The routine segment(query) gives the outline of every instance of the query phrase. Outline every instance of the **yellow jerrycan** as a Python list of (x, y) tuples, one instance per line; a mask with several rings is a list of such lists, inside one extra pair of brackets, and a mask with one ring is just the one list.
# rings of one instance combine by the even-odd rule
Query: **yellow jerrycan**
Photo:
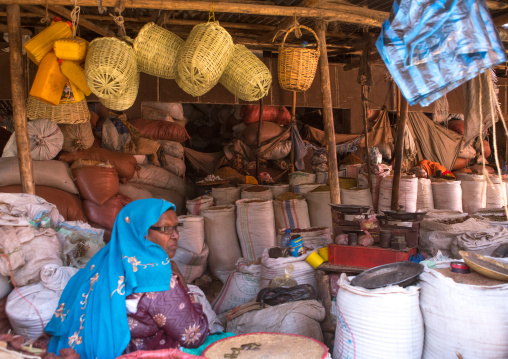
[(69, 21), (66, 22), (57, 20), (60, 18), (55, 18), (51, 25), (29, 40), (24, 46), (25, 50), (32, 61), (38, 66), (42, 60), (53, 48), (55, 41), (67, 38), (71, 38), (73, 34), (72, 29), (72, 23)]
[(60, 69), (60, 65), (54, 53), (50, 51), (42, 60), (39, 67), (30, 91), (30, 96), (49, 104), (55, 105), (59, 105), (64, 88), (68, 80), (62, 73)]

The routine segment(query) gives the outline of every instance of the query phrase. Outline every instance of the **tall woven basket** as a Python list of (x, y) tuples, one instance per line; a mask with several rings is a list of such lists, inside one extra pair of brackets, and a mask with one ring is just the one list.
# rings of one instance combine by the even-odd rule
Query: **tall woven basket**
[(90, 114), (86, 99), (75, 103), (61, 104), (57, 106), (48, 104), (38, 100), (33, 97), (29, 96), (27, 100), (26, 111), (27, 109), (27, 116), (30, 120), (43, 119), (47, 119), (59, 124), (78, 124), (86, 122), (90, 120)]
[(127, 90), (122, 96), (113, 98), (99, 98), (99, 100), (103, 105), (109, 109), (117, 111), (122, 111), (126, 110), (131, 107), (134, 103), (137, 97), (139, 86), (140, 76), (138, 71), (131, 82), (132, 83), (127, 84)]
[(308, 90), (312, 85), (315, 75), (320, 55), (319, 46), (319, 40), (315, 32), (308, 27), (302, 25), (298, 25), (301, 29), (305, 29), (313, 34), (317, 42), (317, 49), (306, 48), (284, 47), (287, 36), (296, 29), (296, 25), (287, 32), (279, 49), (278, 66), (278, 77), (280, 85), (283, 89), (290, 91), (302, 92)]
[(85, 75), (88, 86), (96, 96), (104, 99), (109, 98), (120, 97), (128, 90), (128, 86), (133, 80), (137, 73), (137, 65), (135, 52), (130, 45), (123, 41), (112, 37), (95, 39), (90, 43), (86, 59), (85, 68)]
[(222, 75), (219, 82), (227, 89), (236, 96), (242, 100), (247, 101), (255, 101), (260, 99), (267, 95), (271, 85), (272, 79), (270, 71), (264, 63), (248, 49), (243, 45), (237, 44), (234, 48), (234, 52), (233, 57), (227, 66)]
[(224, 70), (232, 58), (234, 50), (233, 40), (228, 32), (216, 22), (210, 22), (202, 24), (196, 25), (192, 30), (189, 36), (181, 48), (178, 58), (177, 73), (176, 83), (186, 92), (194, 96), (200, 96), (206, 93), (217, 84)]
[(133, 46), (137, 59), (138, 71), (146, 73), (155, 76), (167, 79), (175, 79), (177, 74), (176, 64), (178, 53), (184, 42), (179, 36), (151, 22), (143, 26), (135, 40)]

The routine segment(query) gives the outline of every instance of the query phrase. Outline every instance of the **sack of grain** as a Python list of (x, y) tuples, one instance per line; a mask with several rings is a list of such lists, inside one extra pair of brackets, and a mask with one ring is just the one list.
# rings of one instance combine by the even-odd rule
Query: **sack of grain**
[(505, 184), (500, 180), (498, 176), (489, 176), (490, 182), (487, 182), (486, 201), (486, 208), (500, 208), (506, 205), (506, 201), (507, 195)]
[(164, 156), (165, 162), (162, 167), (166, 169), (177, 176), (182, 177), (185, 175), (186, 167), (184, 162), (182, 159), (174, 157), (170, 155), (165, 154)]
[(430, 179), (422, 178), (418, 178), (418, 183), (417, 206), (417, 211), (426, 211), (434, 209), (434, 203), (432, 191), (432, 185)]
[(269, 253), (270, 248), (266, 248), (263, 252), (261, 262), (260, 285), (261, 289), (268, 287), (271, 280), (277, 277), (285, 277), (286, 266), (290, 264), (294, 267), (290, 277), (295, 280), (299, 284), (310, 284), (317, 290), (317, 282), (314, 275), (315, 271), (309, 263), (307, 263), (306, 259), (312, 252), (310, 251), (298, 257), (290, 257), (270, 258)]
[(80, 269), (85, 267), (90, 259), (105, 245), (104, 239), (104, 230), (95, 228), (86, 223), (78, 221), (71, 221), (61, 223), (57, 230), (57, 235), (62, 247), (62, 261), (65, 266), (71, 266)]
[(222, 187), (224, 188), (216, 187), (212, 188), (211, 194), (214, 199), (215, 205), (219, 206), (220, 205), (225, 205), (234, 204), (240, 199), (240, 195), (241, 189), (238, 187), (229, 186), (231, 187)]
[(62, 150), (71, 152), (73, 151), (84, 150), (88, 149), (93, 146), (94, 140), (94, 136), (92, 130), (91, 124), (88, 120), (87, 122), (79, 124), (60, 124), (59, 126), (64, 138)]
[[(309, 249), (313, 249), (325, 247), (329, 244), (333, 243), (330, 233), (330, 228), (326, 227), (313, 227), (306, 229), (298, 229), (300, 228), (291, 229), (291, 234), (300, 235), (302, 238), (303, 246)], [(280, 246), (281, 241), (280, 240), (286, 229), (279, 229), (277, 235), (277, 239), (276, 244)]]
[(93, 201), (99, 205), (103, 205), (105, 202), (118, 193), (119, 187), (119, 178), (115, 169), (112, 165), (105, 163), (98, 163), (95, 165), (77, 168), (73, 168), (77, 162), (84, 161), (82, 160), (77, 160), (71, 167), (71, 171), (78, 189), (82, 198)]
[(458, 211), (462, 212), (463, 208), (462, 203), (462, 194), (461, 181), (437, 180), (432, 180), (432, 189), (434, 204), (435, 209)]
[[(283, 126), (289, 124), (291, 119), (291, 115), (285, 106), (263, 106), (262, 122), (263, 121), (273, 122)], [(260, 105), (242, 105), (240, 112), (240, 115), (246, 125), (259, 122)]]
[(260, 289), (260, 278), (261, 264), (249, 263), (245, 258), (240, 258), (236, 263), (236, 269), (230, 274), (218, 295), (212, 304), (214, 311), (218, 314), (220, 314), (237, 307), (250, 301), (256, 297)]
[[(401, 205), (406, 212), (416, 212), (417, 206), (418, 182), (418, 178), (414, 177), (407, 177), (403, 176), (400, 178), (399, 191), (399, 197), (398, 204)], [(383, 178), (380, 184), (379, 196), (378, 211), (381, 212), (391, 209), (393, 178), (391, 175)]]
[(119, 187), (118, 192), (130, 198), (134, 201), (135, 200), (150, 198), (153, 198), (152, 194), (146, 189), (139, 187), (140, 188), (137, 187), (133, 184), (128, 183), (126, 184), (120, 184)]
[(177, 265), (184, 278), (187, 283), (191, 283), (195, 280), (201, 277), (205, 271), (207, 266), (207, 261), (209, 250), (205, 243), (201, 252), (197, 254), (180, 247), (177, 250), (175, 255), (172, 259)]
[(148, 164), (144, 164), (142, 165), (138, 165), (138, 168), (130, 182), (140, 184), (150, 185), (156, 187), (174, 190), (183, 194), (185, 193), (185, 183), (183, 179), (177, 176), (163, 168)]
[(304, 172), (296, 171), (289, 175), (289, 184), (292, 186), (302, 184), (306, 184), (315, 183), (316, 181), (316, 176), (314, 173), (310, 173)]
[(464, 232), (456, 236), (451, 245), (451, 251), (453, 254), (454, 258), (461, 258), (459, 251), (463, 250), (486, 256), (491, 256), (494, 251), (502, 244), (508, 243), (508, 228), (501, 225), (497, 225), (489, 228), (481, 230)]
[(126, 205), (131, 202), (130, 198), (122, 194), (118, 194), (107, 200), (103, 205), (99, 205), (92, 201), (88, 200), (83, 200), (83, 207), (86, 215), (89, 221), (96, 223), (105, 228), (112, 230), (117, 216), (121, 209)]
[[(284, 128), (275, 123), (269, 122), (263, 122), (260, 134), (259, 135), (261, 144), (273, 139), (282, 134), (285, 130)], [(248, 125), (242, 133), (243, 142), (248, 146), (253, 146), (257, 144), (258, 138), (258, 123), (253, 123)], [(287, 132), (287, 135), (283, 136), (282, 140), (287, 140), (289, 137), (289, 132)]]
[(165, 140), (159, 140), (158, 142), (160, 143), (164, 153), (171, 156), (182, 159), (184, 158), (184, 149), (182, 145), (178, 142)]
[(174, 204), (176, 207), (176, 213), (179, 215), (184, 214), (185, 210), (185, 194), (175, 190), (156, 187), (154, 186), (142, 184), (132, 184), (137, 188), (144, 189), (150, 192), (153, 198), (162, 199)]
[(143, 102), (143, 108), (147, 107), (155, 109), (162, 111), (168, 115), (173, 119), (180, 120), (180, 121), (184, 120), (184, 112), (183, 108), (182, 103), (155, 102)]
[(372, 195), (369, 188), (358, 187), (354, 187), (349, 189), (340, 189), (341, 197), (341, 204), (347, 205), (351, 205), (366, 206), (373, 207)]
[(236, 214), (236, 227), (242, 251), (242, 256), (250, 261), (254, 261), (262, 256), (264, 249), (275, 245), (275, 232), (274, 213), (272, 205), (273, 200), (241, 199), (236, 202), (237, 213)]
[(306, 199), (308, 207), (310, 223), (311, 227), (323, 227), (332, 228), (332, 217), (330, 204), (331, 202), (330, 195), (330, 191), (328, 186), (322, 186), (318, 187), (311, 191), (306, 193)]
[(209, 195), (204, 195), (191, 200), (187, 200), (186, 203), (186, 207), (189, 213), (189, 214), (196, 215), (202, 215), (202, 212), (206, 209), (212, 206), (214, 201), (213, 197)]
[(157, 120), (137, 119), (138, 120), (131, 121), (133, 126), (139, 130), (143, 135), (148, 136), (156, 140), (162, 140), (180, 142), (184, 142), (190, 138), (187, 132), (183, 127), (171, 122), (161, 120)]
[(273, 199), (272, 191), (267, 187), (263, 186), (253, 185), (242, 189), (241, 194), (241, 198), (244, 199), (254, 199), (269, 200)]
[(289, 184), (273, 184), (275, 185), (270, 185), (266, 186), (272, 191), (272, 194), (274, 199), (278, 197), (280, 194), (285, 193), (290, 191)]
[(185, 249), (196, 254), (200, 254), (203, 248), (205, 241), (204, 223), (204, 219), (202, 216), (194, 215), (184, 215), (182, 216), (178, 216), (178, 221), (181, 226), (178, 230), (179, 232), (179, 236), (178, 247)]
[[(45, 160), (50, 160), (56, 157), (61, 150), (64, 142), (64, 136), (56, 123), (46, 119), (38, 119), (40, 120), (28, 121), (27, 125), (29, 136), (29, 146), (31, 150), (32, 159), (36, 161)], [(2, 157), (17, 157), (18, 155), (15, 133), (13, 133), (5, 146)]]
[(221, 206), (210, 207), (201, 212), (204, 218), (205, 234), (205, 240), (210, 250), (209, 259), (209, 268), (214, 275), (224, 283), (225, 283), (229, 275), (235, 270), (237, 260), (241, 257), (242, 253), (238, 239), (236, 228), (236, 217), (234, 204)]
[[(415, 286), (404, 288), (395, 285), (371, 290), (356, 286), (352, 286), (346, 275), (342, 274), (339, 281), (340, 287), (338, 292), (336, 305), (338, 310), (337, 324), (333, 354), (333, 359), (360, 358), (407, 358), (420, 359), (422, 354), (424, 337), (424, 324), (419, 305), (419, 288)], [(433, 301), (438, 302), (439, 295)], [(435, 358), (444, 358), (444, 356), (436, 356)], [(358, 314), (361, 307), (361, 315)]]
[(289, 155), (291, 151), (291, 141), (281, 141), (271, 150), (264, 154), (259, 157), (268, 160), (279, 160), (283, 159)]
[(301, 228), (303, 229), (311, 227), (307, 203), (300, 195), (288, 192), (278, 196), (273, 202), (273, 210), (276, 229), (291, 228)]
[(320, 184), (316, 183), (304, 183), (300, 184), (297, 184), (292, 186), (293, 189), (292, 192), (299, 194), (306, 198), (306, 194), (311, 191), (321, 186)]
[(38, 228), (53, 228), (58, 226), (64, 219), (60, 214), (56, 206), (40, 197), (34, 195), (17, 192), (18, 193), (0, 193), (0, 227), (5, 226), (32, 226)]
[(73, 152), (61, 152), (58, 159), (69, 164), (79, 159), (90, 160), (102, 162), (109, 162), (114, 166), (118, 173), (120, 180), (125, 181), (131, 180), (135, 172), (135, 168), (137, 163), (133, 155), (127, 153), (111, 151), (101, 148), (91, 148), (87, 150), (81, 150)]
[(471, 215), (478, 209), (486, 207), (486, 192), (487, 188), (485, 179), (481, 176), (483, 178), (476, 180), (471, 179), (467, 180), (465, 179), (461, 180), (462, 198), (462, 205), (463, 211)]
[[(52, 187), (74, 194), (78, 194), (78, 190), (71, 178), (69, 172), (69, 166), (64, 162), (53, 160), (46, 161), (33, 161), (33, 169), (34, 181), (36, 185)], [(20, 173), (18, 159), (13, 157), (7, 158), (0, 158), (0, 186), (15, 185), (21, 184)]]

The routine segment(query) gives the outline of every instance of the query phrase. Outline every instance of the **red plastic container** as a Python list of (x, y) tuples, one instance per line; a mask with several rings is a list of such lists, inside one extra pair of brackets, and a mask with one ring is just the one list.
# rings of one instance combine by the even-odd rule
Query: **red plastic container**
[(334, 265), (343, 266), (348, 266), (367, 269), (386, 264), (405, 261), (408, 261), (410, 256), (416, 254), (416, 248), (409, 248), (405, 250), (399, 250), (387, 249), (375, 246), (366, 247), (360, 246), (350, 246), (331, 244), (328, 246), (329, 250), (329, 263)]

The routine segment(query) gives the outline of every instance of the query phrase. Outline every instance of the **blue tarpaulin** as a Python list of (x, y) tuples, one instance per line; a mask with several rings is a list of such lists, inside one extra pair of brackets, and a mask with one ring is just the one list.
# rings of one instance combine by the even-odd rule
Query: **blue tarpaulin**
[(418, 104), (426, 106), (460, 85), (482, 73), (487, 69), (505, 61), (505, 50), (489, 12), (485, 0), (395, 0), (390, 18), (383, 23), (380, 35), (376, 43), (377, 49), (398, 86), (410, 105)]

